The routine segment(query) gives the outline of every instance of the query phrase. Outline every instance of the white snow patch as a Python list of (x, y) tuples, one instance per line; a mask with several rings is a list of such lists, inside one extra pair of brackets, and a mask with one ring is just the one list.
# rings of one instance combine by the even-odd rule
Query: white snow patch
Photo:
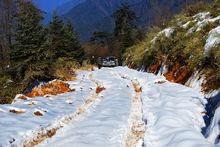
[(199, 13), (193, 16), (193, 19), (198, 20), (203, 20), (210, 17), (210, 12), (203, 12)]
[(220, 43), (220, 26), (217, 27), (213, 29), (209, 32), (208, 39), (206, 40), (205, 49), (204, 53), (207, 55), (210, 50), (211, 49), (217, 45), (219, 45)]
[(208, 24), (213, 23), (219, 20), (220, 20), (220, 16), (218, 16), (214, 18), (208, 18), (201, 21), (198, 21), (196, 25), (197, 29), (196, 30), (197, 32), (201, 30), (203, 29), (201, 28), (203, 28), (208, 25)]
[(185, 29), (187, 29), (191, 22), (192, 24), (192, 21), (191, 21), (189, 21), (187, 22), (181, 26)]
[(203, 13), (199, 13), (194, 16), (193, 17), (194, 20), (187, 22), (184, 26), (183, 24), (183, 28), (187, 28), (187, 27), (190, 23), (191, 22), (197, 23), (193, 26), (193, 27), (188, 30), (188, 33), (191, 33), (200, 31), (206, 26), (211, 23), (214, 23), (220, 20), (220, 15), (214, 18), (211, 18), (210, 13), (208, 12), (201, 12)]
[(172, 33), (173, 35), (174, 29), (175, 28), (169, 27), (171, 28), (167, 28), (159, 32), (154, 38), (155, 39), (150, 40), (152, 41), (150, 42), (154, 44), (157, 38), (164, 34), (167, 38), (171, 37)]
[(207, 132), (206, 136), (209, 141), (215, 143), (219, 143), (220, 137), (219, 139), (220, 133), (220, 105), (215, 111), (214, 117), (213, 117), (210, 125)]

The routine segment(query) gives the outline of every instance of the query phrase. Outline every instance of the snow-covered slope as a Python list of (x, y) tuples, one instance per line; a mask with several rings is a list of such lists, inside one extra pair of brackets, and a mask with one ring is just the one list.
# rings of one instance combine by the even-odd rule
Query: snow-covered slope
[[(168, 147), (215, 146), (212, 139), (206, 139), (201, 132), (201, 128), (205, 126), (203, 118), (205, 114), (205, 108), (206, 101), (199, 91), (177, 84), (166, 81), (163, 76), (156, 76), (152, 74), (140, 72), (123, 67), (115, 68), (103, 68), (99, 70), (93, 71), (80, 72), (76, 81), (67, 82), (77, 91), (55, 96), (45, 97), (40, 97), (24, 100), (17, 99), (12, 105), (0, 105), (0, 146), (23, 146), (27, 145), (50, 146), (75, 146), (79, 147), (126, 146)], [(33, 114), (37, 111), (42, 112), (43, 116), (37, 116)], [(13, 113), (15, 108), (18, 110), (24, 110), (20, 113)], [(104, 87), (102, 90), (97, 92), (97, 87)]]

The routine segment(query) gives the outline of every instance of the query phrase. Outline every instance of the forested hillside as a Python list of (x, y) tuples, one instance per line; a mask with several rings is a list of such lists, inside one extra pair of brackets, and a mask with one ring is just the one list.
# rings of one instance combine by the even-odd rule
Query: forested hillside
[[(120, 7), (122, 3), (127, 3), (136, 14), (138, 18), (136, 23), (138, 27), (142, 27), (146, 28), (152, 25), (161, 25), (165, 21), (171, 18), (175, 14), (181, 11), (185, 6), (199, 1), (197, 0), (168, 0), (170, 1), (164, 0), (110, 0), (112, 1), (106, 0), (88, 0), (83, 3), (78, 5), (62, 16), (64, 19), (68, 19), (72, 22), (76, 29), (80, 33), (81, 40), (85, 41), (89, 40), (93, 32), (102, 31), (111, 33), (114, 28), (114, 20), (111, 15)], [(208, 0), (203, 0), (206, 1)]]
[(47, 81), (56, 78), (65, 80), (69, 78), (71, 79), (74, 74), (73, 68), (79, 67), (84, 59), (85, 55), (78, 38), (78, 35), (69, 21), (65, 23), (55, 14), (47, 27), (42, 24), (43, 18), (43, 12), (39, 9), (30, 1), (24, 1), (4, 0), (0, 2), (1, 6), (1, 13), (0, 13), (2, 22), (0, 28), (1, 32), (0, 39), (0, 84), (1, 84), (0, 91), (0, 103), (9, 103), (13, 100), (16, 93), (27, 93), (30, 89), (39, 84), (39, 81)]

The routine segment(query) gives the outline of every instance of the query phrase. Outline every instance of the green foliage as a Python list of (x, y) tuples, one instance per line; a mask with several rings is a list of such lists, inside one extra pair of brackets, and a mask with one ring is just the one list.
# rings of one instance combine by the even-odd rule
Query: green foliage
[(65, 56), (63, 57), (68, 58), (72, 60), (76, 60), (77, 62), (82, 63), (85, 58), (84, 56), (85, 56), (84, 50), (81, 45), (79, 39), (78, 34), (74, 31), (73, 27), (69, 21), (64, 27), (64, 42), (65, 46), (63, 51)]
[(0, 89), (0, 104), (7, 104), (12, 102), (16, 94), (21, 93), (24, 87), (24, 85), (20, 83), (12, 81), (12, 80), (11, 76), (6, 73), (2, 73), (1, 75), (0, 73), (0, 86), (1, 84)]
[(68, 58), (58, 58), (52, 65), (51, 74), (55, 77), (61, 80), (74, 80), (75, 78), (75, 70), (79, 68), (80, 66), (81, 65), (77, 62), (73, 60), (69, 60)]
[(29, 65), (37, 61), (38, 51), (41, 45), (44, 41), (44, 38), (45, 34), (44, 29), (41, 24), (42, 16), (41, 12), (30, 2), (27, 2), (19, 1), (18, 6), (18, 10), (15, 19), (16, 20), (15, 33), (14, 37), (15, 39), (15, 44), (13, 45), (13, 49), (11, 53), (11, 60), (14, 67), (17, 72), (18, 77), (22, 79), (25, 75), (26, 69)]
[(122, 55), (124, 53), (126, 48), (129, 47), (134, 44), (135, 40), (133, 33), (136, 28), (135, 22), (136, 18), (136, 15), (134, 11), (132, 11), (128, 4), (122, 4), (122, 5), (117, 11), (113, 13), (113, 16), (115, 20), (115, 24), (114, 35), (115, 40), (116, 40), (121, 43), (121, 51)]
[(208, 7), (208, 11), (210, 12), (213, 17), (215, 17), (219, 16), (220, 12), (220, 0), (214, 0), (214, 1), (210, 7)]
[(203, 91), (207, 93), (211, 91), (218, 90), (219, 90), (220, 86), (220, 46), (216, 46), (218, 47), (215, 47), (210, 51), (208, 56), (203, 60), (203, 65), (202, 72), (205, 76), (205, 83), (203, 83)]
[(138, 66), (144, 63), (145, 65), (147, 61), (149, 63), (152, 59), (152, 53), (151, 45), (152, 41), (156, 35), (160, 30), (160, 28), (156, 27), (152, 27), (154, 28), (151, 28), (147, 36), (143, 41), (139, 42), (135, 45), (127, 49), (126, 53), (125, 53), (123, 58), (124, 58), (125, 63), (128, 64), (132, 63), (136, 66)]
[(110, 34), (106, 32), (94, 32), (90, 40), (91, 43), (96, 44), (108, 44), (108, 43), (111, 38), (111, 34)]
[(198, 13), (202, 11), (204, 11), (208, 8), (206, 7), (209, 7), (207, 3), (203, 1), (199, 1), (195, 3), (187, 6), (186, 7), (183, 12), (184, 13), (188, 16), (193, 16)]
[[(72, 70), (77, 67), (83, 62), (84, 58), (84, 51), (80, 44), (78, 35), (74, 30), (71, 24), (68, 21), (66, 24), (57, 16), (55, 14), (53, 18), (47, 29), (44, 27), (41, 22), (43, 18), (43, 15), (41, 11), (35, 7), (31, 1), (18, 1), (17, 6), (17, 12), (14, 19), (14, 35), (15, 43), (13, 44), (13, 48), (11, 52), (11, 63), (10, 71), (10, 75), (4, 73), (0, 79), (0, 84), (4, 85), (3, 88), (0, 88), (0, 103), (9, 103), (14, 99), (15, 94), (23, 92), (27, 87), (31, 85), (33, 81), (38, 80), (42, 81), (51, 79), (55, 78), (64, 79), (69, 79), (74, 76)], [(8, 78), (15, 82), (8, 82)]]
[(84, 51), (80, 44), (79, 39), (77, 34), (74, 30), (72, 26), (69, 21), (65, 26), (62, 20), (56, 15), (54, 15), (50, 24), (48, 28), (48, 32), (47, 39), (43, 46), (43, 47), (45, 51), (44, 51), (48, 57), (48, 61), (49, 60), (52, 62), (56, 60), (61, 57), (64, 57), (69, 59), (70, 60), (76, 60), (81, 63), (83, 61), (84, 57)]

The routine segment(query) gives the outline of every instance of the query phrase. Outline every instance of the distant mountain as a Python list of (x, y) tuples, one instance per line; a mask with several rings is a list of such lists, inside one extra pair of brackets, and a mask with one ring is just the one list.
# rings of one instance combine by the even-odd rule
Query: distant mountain
[(77, 6), (64, 15), (63, 16), (64, 19), (69, 19), (74, 25), (74, 26), (79, 33), (82, 40), (85, 41), (89, 39), (91, 35), (94, 31), (104, 31), (111, 32), (114, 26), (112, 17), (110, 16), (112, 15), (114, 11), (118, 9), (122, 3), (127, 3), (131, 5), (141, 1), (142, 0), (87, 0), (87, 1)]
[[(51, 13), (58, 7), (70, 1), (73, 1), (71, 0), (33, 0), (33, 1), (39, 8), (45, 12), (50, 13)], [(73, 0), (75, 2), (80, 0)]]
[(72, 1), (69, 0), (69, 1), (61, 5), (54, 10), (60, 15), (64, 15), (65, 14), (79, 4), (84, 2), (87, 0), (70, 0)]
[(56, 12), (59, 16), (63, 15), (72, 9), (79, 4), (85, 2), (85, 0), (33, 0), (33, 1), (41, 10), (45, 12), (45, 15), (44, 24), (47, 24), (51, 19), (53, 12)]
[(81, 40), (86, 41), (90, 38), (92, 33), (95, 31), (103, 31), (112, 32), (114, 26), (114, 22), (112, 16), (113, 12), (119, 8), (122, 3), (128, 3), (131, 7), (136, 13), (139, 18), (138, 22), (138, 26), (148, 26), (155, 23), (159, 23), (161, 18), (170, 17), (174, 14), (179, 12), (185, 5), (197, 1), (195, 0), (86, 0), (86, 1), (76, 6), (62, 16), (65, 19), (69, 19), (74, 25), (76, 29), (79, 33), (81, 37)]

